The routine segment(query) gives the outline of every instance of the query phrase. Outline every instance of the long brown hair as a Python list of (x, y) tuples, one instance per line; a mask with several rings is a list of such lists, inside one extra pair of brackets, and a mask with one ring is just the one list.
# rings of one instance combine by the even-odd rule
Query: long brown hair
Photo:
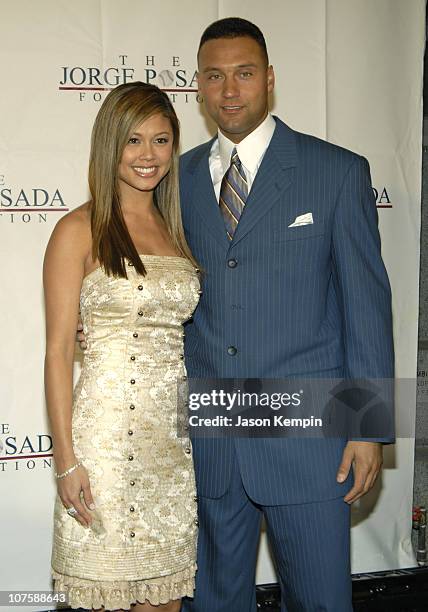
[(178, 176), (179, 172), (178, 156), (180, 132), (178, 119), (167, 95), (156, 86), (140, 82), (133, 82), (120, 85), (112, 90), (105, 99), (97, 115), (92, 131), (89, 167), (89, 178), (92, 243), (92, 259), (98, 260), (108, 275), (127, 278), (125, 260), (130, 260), (139, 274), (146, 275), (146, 270), (133, 243), (125, 223), (120, 203), (118, 184), (118, 167), (125, 147), (131, 135), (143, 121), (155, 114), (160, 113), (170, 121), (173, 133), (173, 149), (170, 170), (154, 190), (154, 202), (163, 217), (174, 247), (180, 255), (189, 260), (193, 265), (197, 265), (186, 242), (181, 217)]

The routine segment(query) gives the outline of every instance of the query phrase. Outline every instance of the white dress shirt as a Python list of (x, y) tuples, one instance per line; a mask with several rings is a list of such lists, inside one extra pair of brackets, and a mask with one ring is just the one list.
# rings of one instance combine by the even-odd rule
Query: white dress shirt
[(262, 123), (239, 143), (235, 144), (219, 131), (217, 139), (213, 143), (210, 153), (209, 164), (211, 176), (217, 200), (219, 201), (220, 190), (223, 177), (230, 165), (232, 151), (235, 146), (246, 176), (249, 194), (257, 173), (274, 132), (276, 125), (274, 118), (273, 118), (270, 112)]

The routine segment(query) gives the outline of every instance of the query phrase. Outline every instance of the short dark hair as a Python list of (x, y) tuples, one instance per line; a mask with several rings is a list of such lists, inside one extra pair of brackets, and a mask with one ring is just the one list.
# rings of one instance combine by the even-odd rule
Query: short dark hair
[(206, 28), (201, 37), (198, 51), (198, 55), (203, 44), (210, 40), (224, 38), (250, 37), (258, 43), (261, 48), (266, 59), (267, 65), (269, 62), (266, 44), (264, 36), (260, 29), (254, 24), (247, 20), (236, 17), (229, 17), (214, 22)]

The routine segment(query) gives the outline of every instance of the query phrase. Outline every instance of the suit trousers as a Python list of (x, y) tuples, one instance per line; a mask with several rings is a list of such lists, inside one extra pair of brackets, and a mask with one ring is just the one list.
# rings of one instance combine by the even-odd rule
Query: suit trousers
[(281, 588), (281, 612), (352, 612), (352, 586), (350, 568), (350, 507), (341, 498), (311, 503), (276, 506), (263, 506), (255, 503), (248, 497), (241, 479), (238, 461), (235, 454), (230, 485), (227, 491), (221, 498), (215, 499), (199, 496), (199, 519), (198, 566), (194, 599), (186, 598), (183, 602), (183, 612), (256, 612), (255, 574), (261, 519), (265, 518), (269, 543), (272, 551)]

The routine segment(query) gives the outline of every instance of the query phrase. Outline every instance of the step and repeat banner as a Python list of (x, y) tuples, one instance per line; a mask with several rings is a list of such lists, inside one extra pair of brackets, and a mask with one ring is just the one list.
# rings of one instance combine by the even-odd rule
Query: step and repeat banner
[[(2, 315), (1, 319), (0, 464), (0, 591), (50, 589), (50, 551), (54, 492), (52, 446), (45, 411), (43, 383), (44, 317), (42, 286), (42, 263), (46, 244), (56, 222), (65, 214), (88, 199), (87, 170), (90, 134), (93, 120), (110, 87), (135, 79), (157, 84), (170, 94), (181, 122), (184, 152), (215, 133), (197, 97), (196, 52), (201, 33), (210, 22), (225, 16), (240, 16), (255, 22), (264, 32), (277, 81), (271, 110), (293, 127), (357, 151), (369, 159), (378, 207), (384, 257), (392, 285), (397, 377), (416, 378), (421, 166), (422, 76), (424, 41), (425, 4), (424, 0), (311, 0), (224, 1), (162, 0), (156, 3), (145, 0), (40, 0), (0, 0), (2, 93), (0, 97), (0, 240)], [(375, 489), (353, 509), (352, 572), (374, 571), (415, 565), (410, 541), (413, 474), (413, 439), (403, 438), (385, 451), (385, 469)], [(276, 580), (264, 533), (261, 538), (257, 577), (258, 584)], [(415, 386), (397, 401), (397, 411), (415, 416)], [(40, 604), (25, 610), (45, 610), (50, 606)]]

